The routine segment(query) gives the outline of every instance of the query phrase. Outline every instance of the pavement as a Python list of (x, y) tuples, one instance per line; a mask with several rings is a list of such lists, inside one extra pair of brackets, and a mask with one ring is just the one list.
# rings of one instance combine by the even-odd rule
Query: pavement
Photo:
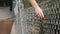
[(11, 34), (16, 34), (15, 25), (14, 23), (12, 29)]

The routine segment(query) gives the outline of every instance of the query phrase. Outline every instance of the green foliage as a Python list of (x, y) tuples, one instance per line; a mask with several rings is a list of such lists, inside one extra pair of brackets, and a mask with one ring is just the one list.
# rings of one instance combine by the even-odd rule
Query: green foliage
[[(27, 8), (31, 7), (31, 6), (28, 1), (29, 0), (22, 0), (25, 8)], [(41, 2), (45, 0), (36, 0), (39, 4)]]
[(25, 8), (27, 8), (31, 6), (28, 1), (29, 0), (22, 0)]

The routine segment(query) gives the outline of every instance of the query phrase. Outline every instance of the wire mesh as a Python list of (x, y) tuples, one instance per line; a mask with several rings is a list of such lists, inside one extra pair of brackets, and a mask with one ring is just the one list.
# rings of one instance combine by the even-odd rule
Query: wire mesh
[(60, 13), (60, 2), (59, 4), (60, 0), (53, 0), (46, 2), (42, 3), (41, 8), (42, 6), (42, 8), (45, 12), (45, 19), (43, 23), (45, 24), (43, 25), (45, 32), (44, 30), (44, 34), (59, 34), (59, 30), (60, 28), (59, 27), (60, 23), (59, 25), (60, 15), (59, 17)]
[(21, 3), (22, 3), (21, 1), (19, 5), (19, 9), (20, 9), (16, 18), (17, 18), (16, 23), (17, 21), (16, 26), (16, 28), (17, 34), (60, 34), (59, 31), (60, 33), (60, 0), (47, 0), (45, 1), (44, 1), (40, 3), (38, 3), (39, 5), (42, 9), (44, 13), (45, 17), (43, 23), (41, 22), (40, 21), (38, 17), (36, 15), (35, 17), (34, 9), (31, 7), (27, 9), (24, 9), (24, 6), (23, 8)]
[(59, 31), (60, 33), (60, 0), (46, 0), (48, 1), (44, 1), (38, 4), (40, 5), (40, 6), (44, 12), (45, 16), (45, 18), (42, 24), (39, 19), (39, 18), (35, 16), (34, 11), (32, 8), (27, 9), (26, 13), (27, 12), (28, 13), (27, 16), (27, 24), (28, 30), (28, 34), (60, 34)]

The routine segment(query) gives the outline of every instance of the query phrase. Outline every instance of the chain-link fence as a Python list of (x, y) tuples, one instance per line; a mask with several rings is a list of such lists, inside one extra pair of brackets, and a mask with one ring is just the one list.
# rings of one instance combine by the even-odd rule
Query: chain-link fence
[[(60, 32), (60, 0), (47, 0), (40, 3), (39, 4), (43, 11), (45, 16), (43, 23), (42, 22), (40, 22), (39, 18), (37, 16), (35, 16), (34, 9), (31, 7), (27, 9), (22, 10), (22, 11), (20, 10), (19, 16), (20, 15), (18, 19), (19, 19), (18, 21), (18, 23), (16, 23), (17, 26), (16, 27), (17, 28), (18, 34), (20, 34), (22, 30), (22, 34), (60, 34), (59, 32)], [(19, 33), (20, 30), (20, 33)], [(19, 21), (19, 20), (21, 20)], [(21, 7), (20, 8), (21, 8)], [(20, 18), (20, 19), (19, 18)]]
[(42, 24), (39, 19), (39, 17), (38, 19), (35, 15), (34, 17), (35, 13), (34, 15), (32, 8), (26, 9), (29, 11), (26, 11), (30, 13), (27, 14), (28, 20), (27, 18), (28, 28), (30, 28), (29, 32), (31, 32), (28, 34), (59, 34), (60, 30), (59, 31), (60, 27), (60, 0), (46, 0), (48, 1), (44, 1), (40, 3), (39, 2), (40, 6), (44, 12), (45, 18)]
[(59, 28), (60, 30), (60, 0), (52, 0), (50, 1), (42, 2), (40, 5), (42, 8), (45, 14), (45, 18), (43, 24), (43, 33), (41, 34), (60, 34), (59, 31), (60, 33)]

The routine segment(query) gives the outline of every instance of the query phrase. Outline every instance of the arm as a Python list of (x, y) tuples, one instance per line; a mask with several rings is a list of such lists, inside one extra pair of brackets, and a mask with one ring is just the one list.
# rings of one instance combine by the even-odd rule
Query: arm
[(29, 2), (32, 6), (33, 7), (35, 7), (33, 8), (39, 7), (36, 1), (34, 0), (28, 0)]
[(35, 0), (28, 0), (29, 2), (35, 10), (36, 15), (40, 18), (41, 21), (44, 17), (44, 15), (42, 10), (39, 6)]

